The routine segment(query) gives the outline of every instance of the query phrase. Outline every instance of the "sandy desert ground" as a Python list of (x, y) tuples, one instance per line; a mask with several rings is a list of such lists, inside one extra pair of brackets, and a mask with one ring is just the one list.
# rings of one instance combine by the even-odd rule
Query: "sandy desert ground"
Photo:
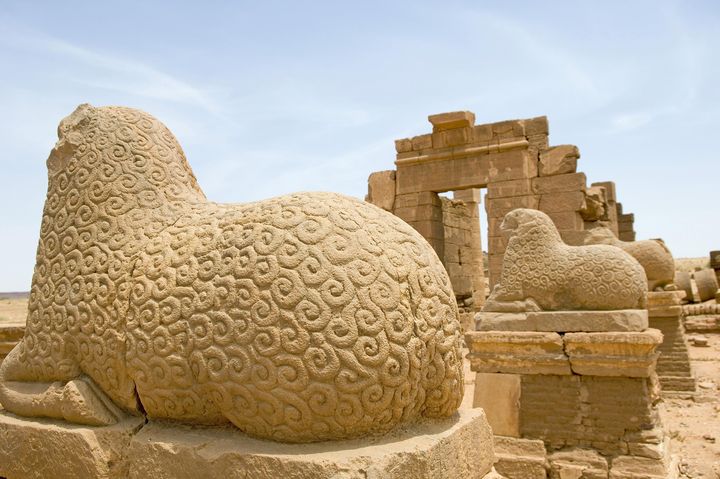
[[(706, 347), (694, 346), (691, 340), (689, 347), (691, 358), (698, 384), (698, 391), (694, 398), (689, 399), (673, 398), (664, 398), (659, 405), (664, 426), (670, 437), (672, 450), (681, 457), (681, 477), (697, 479), (720, 479), (720, 334), (708, 334), (702, 336), (708, 339)], [(0, 322), (9, 321), (20, 321), (25, 318), (27, 306), (27, 295), (11, 293), (0, 293)], [(466, 394), (462, 407), (472, 407), (473, 375), (466, 363)]]
[(27, 312), (27, 305), (28, 297), (27, 293), (0, 293), (0, 322), (7, 321), (21, 321), (25, 319)]

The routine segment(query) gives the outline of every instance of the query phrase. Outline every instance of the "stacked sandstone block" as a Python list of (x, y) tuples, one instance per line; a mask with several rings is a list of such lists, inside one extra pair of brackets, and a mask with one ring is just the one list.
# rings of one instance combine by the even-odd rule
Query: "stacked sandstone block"
[(636, 234), (634, 230), (634, 214), (630, 213), (624, 214), (623, 211), (622, 204), (618, 202), (617, 204), (617, 219), (618, 239), (625, 241), (635, 241), (636, 237)]
[(702, 333), (709, 332), (720, 332), (720, 304), (714, 303), (702, 303), (698, 304), (691, 304), (683, 305), (683, 323), (686, 331)]
[(484, 302), (485, 296), (485, 284), (483, 272), (483, 262), (480, 238), (480, 227), (478, 207), (479, 199), (479, 191), (470, 189), (455, 192), (455, 199), (441, 198), (442, 204), (442, 218), (444, 230), (443, 263), (449, 275), (458, 304), (461, 315), (461, 322), (466, 330), (474, 327), (473, 320), (474, 314)]
[(695, 391), (695, 383), (684, 333), (682, 318), (682, 299), (685, 295), (684, 291), (648, 292), (648, 309), (650, 326), (662, 332), (664, 340), (658, 349), (660, 353), (657, 363), (656, 370), (663, 393), (691, 393)]
[[(648, 327), (647, 310), (622, 310), (618, 311), (576, 311), (509, 313), (478, 313), (478, 331), (466, 334), (472, 371), (477, 371), (474, 407), (484, 407), (496, 437), (497, 471), (510, 479), (540, 479), (549, 477), (616, 478), (665, 478), (670, 465), (668, 442), (662, 430), (656, 406), (659, 392), (655, 367), (663, 334)], [(578, 474), (570, 477), (571, 470)]]

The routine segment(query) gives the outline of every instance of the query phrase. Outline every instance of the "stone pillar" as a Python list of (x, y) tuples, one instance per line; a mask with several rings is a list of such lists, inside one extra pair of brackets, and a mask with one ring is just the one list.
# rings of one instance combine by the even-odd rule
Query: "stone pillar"
[(394, 208), (394, 214), (409, 224), (421, 234), (432, 246), (440, 259), (444, 258), (444, 241), (445, 235), (443, 221), (442, 203), (437, 193), (427, 191), (398, 195), (395, 197)]
[(470, 265), (472, 288), (472, 302), (471, 306), (474, 311), (479, 311), (482, 307), (485, 301), (486, 291), (486, 280), (484, 276), (484, 269), (482, 249), (482, 239), (479, 213), (480, 195), (480, 189), (468, 189), (454, 191), (454, 198), (464, 202), (469, 213), (469, 242), (467, 251), (461, 256), (466, 258), (466, 263)]
[(649, 323), (652, 328), (660, 330), (663, 335), (663, 341), (659, 348), (660, 355), (658, 359), (656, 369), (663, 393), (678, 394), (694, 393), (696, 385), (692, 370), (682, 322), (682, 299), (685, 295), (685, 291), (667, 291), (665, 292), (648, 292), (648, 301)]

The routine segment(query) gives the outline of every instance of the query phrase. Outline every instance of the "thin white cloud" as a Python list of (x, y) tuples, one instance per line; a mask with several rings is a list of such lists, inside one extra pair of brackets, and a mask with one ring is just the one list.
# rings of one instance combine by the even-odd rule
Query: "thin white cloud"
[[(529, 25), (513, 20), (509, 17), (485, 10), (481, 11), (463, 11), (461, 18), (466, 22), (493, 30), (498, 38), (504, 38), (519, 51), (524, 53), (518, 61), (537, 63), (544, 65), (546, 70), (555, 70), (557, 77), (562, 80), (563, 84), (569, 85), (579, 92), (594, 98), (601, 98), (601, 90), (591, 74), (581, 68), (579, 59), (572, 55), (569, 50), (548, 40), (530, 29)], [(533, 82), (532, 70), (528, 70), (528, 82)]]
[(92, 77), (84, 76), (70, 77), (73, 81), (92, 87), (110, 90), (143, 97), (186, 104), (198, 107), (213, 113), (218, 113), (220, 109), (216, 101), (204, 90), (196, 87), (174, 76), (140, 62), (124, 58), (120, 56), (83, 47), (57, 38), (35, 33), (26, 33), (3, 28), (0, 32), (0, 42), (11, 47), (60, 56), (72, 62), (77, 62), (93, 69), (96, 73)]
[(611, 118), (611, 123), (612, 127), (615, 132), (631, 130), (642, 127), (648, 124), (659, 115), (654, 112), (645, 111), (643, 112), (638, 112), (622, 113)]

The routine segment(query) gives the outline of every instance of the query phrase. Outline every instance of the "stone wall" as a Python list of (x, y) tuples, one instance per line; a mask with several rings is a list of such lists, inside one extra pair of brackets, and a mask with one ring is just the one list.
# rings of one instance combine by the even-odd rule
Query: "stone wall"
[(652, 406), (657, 396), (650, 378), (628, 378), (570, 375), (565, 376), (545, 375), (523, 375), (521, 383), (520, 420), (520, 436), (542, 439), (550, 451), (576, 446), (592, 448), (605, 455), (624, 455), (639, 447), (638, 436), (645, 430), (658, 423), (657, 412)]

